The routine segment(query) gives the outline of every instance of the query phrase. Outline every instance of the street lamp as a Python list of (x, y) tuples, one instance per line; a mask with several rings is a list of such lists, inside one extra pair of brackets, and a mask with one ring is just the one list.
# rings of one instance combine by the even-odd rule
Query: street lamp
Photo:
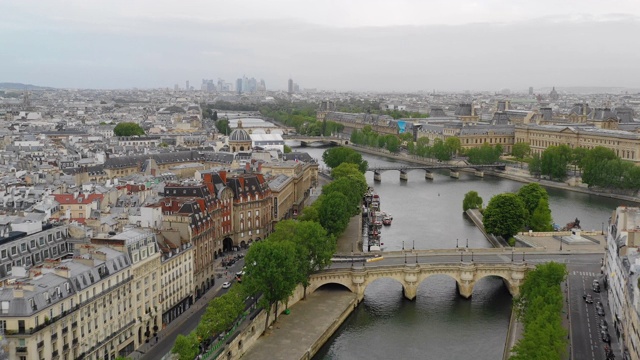
[(466, 240), (466, 247), (467, 251), (469, 246), (468, 245), (468, 237)]
[(561, 238), (560, 240), (560, 251), (562, 251), (563, 246), (563, 242)]
[(407, 264), (407, 255), (405, 252), (405, 256), (404, 263)]
[(413, 240), (413, 243), (412, 250), (415, 250), (415, 240)]
[(602, 222), (602, 235), (604, 235), (604, 222)]
[(473, 250), (471, 253), (471, 261), (473, 262), (474, 261)]
[(459, 239), (456, 239), (456, 249), (458, 249), (459, 248), (458, 243)]
[(418, 264), (418, 255), (416, 252), (415, 257), (416, 264)]
[(525, 262), (525, 253), (523, 250), (522, 257), (522, 261)]
[(460, 251), (461, 259), (460, 261), (463, 262), (463, 252), (461, 252)]
[(514, 261), (514, 251), (512, 248), (512, 253), (511, 260), (512, 264)]
[(403, 239), (402, 244), (402, 250), (404, 251), (405, 250), (404, 241)]

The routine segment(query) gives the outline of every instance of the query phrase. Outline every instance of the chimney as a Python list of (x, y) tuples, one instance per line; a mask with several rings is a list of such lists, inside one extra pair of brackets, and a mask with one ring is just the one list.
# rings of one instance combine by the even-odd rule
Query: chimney
[(59, 266), (55, 268), (55, 274), (62, 277), (67, 278), (67, 279), (70, 278), (70, 270), (68, 267), (64, 266)]
[(251, 166), (250, 162), (247, 162), (245, 166), (245, 170), (247, 173), (251, 172)]
[(24, 291), (21, 285), (15, 285), (15, 287), (13, 289), (13, 297), (16, 298), (23, 298), (24, 296)]

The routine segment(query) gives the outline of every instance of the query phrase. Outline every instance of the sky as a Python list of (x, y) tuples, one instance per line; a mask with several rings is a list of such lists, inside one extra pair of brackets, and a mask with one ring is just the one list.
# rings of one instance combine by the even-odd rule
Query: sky
[(290, 77), (303, 88), (364, 91), (440, 91), (524, 89), (569, 86), (640, 87), (640, 0), (475, 0), (180, 0), (0, 0), (0, 82), (17, 82), (64, 88), (147, 88), (184, 86), (185, 80), (198, 89), (202, 80), (222, 78), (231, 83), (243, 75), (265, 80), (268, 89), (286, 89)]

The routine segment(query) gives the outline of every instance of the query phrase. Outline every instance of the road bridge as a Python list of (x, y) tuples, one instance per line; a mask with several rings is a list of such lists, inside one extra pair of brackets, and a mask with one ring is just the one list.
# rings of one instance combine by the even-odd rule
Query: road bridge
[(425, 178), (429, 180), (434, 180), (433, 171), (437, 170), (448, 169), (450, 172), (450, 176), (454, 178), (459, 178), (459, 170), (468, 169), (473, 169), (476, 176), (481, 177), (485, 176), (484, 175), (483, 169), (491, 169), (504, 171), (507, 165), (503, 163), (499, 163), (483, 165), (459, 164), (455, 164), (437, 163), (439, 164), (427, 165), (400, 165), (390, 166), (370, 167), (366, 170), (374, 173), (374, 181), (379, 182), (381, 181), (381, 173), (385, 171), (400, 171), (400, 181), (408, 181), (408, 172), (414, 170), (421, 170), (425, 171)]
[(283, 135), (283, 139), (286, 141), (292, 141), (299, 142), (301, 147), (304, 147), (316, 145), (333, 145), (331, 146), (348, 145), (349, 143), (349, 139), (347, 139), (331, 136), (315, 136), (293, 135)]
[(383, 278), (390, 278), (398, 281), (402, 284), (405, 297), (410, 300), (415, 300), (417, 289), (421, 282), (433, 275), (447, 275), (456, 281), (459, 294), (466, 298), (471, 297), (475, 283), (485, 277), (489, 276), (501, 278), (507, 287), (512, 296), (517, 296), (522, 282), (527, 272), (533, 269), (534, 265), (523, 262), (505, 263), (486, 263), (473, 261), (469, 262), (426, 264), (412, 263), (396, 265), (368, 265), (371, 263), (365, 263), (361, 266), (346, 268), (331, 269), (312, 275), (308, 289), (312, 292), (326, 284), (340, 284), (356, 294), (359, 302), (363, 299), (366, 287), (374, 281)]

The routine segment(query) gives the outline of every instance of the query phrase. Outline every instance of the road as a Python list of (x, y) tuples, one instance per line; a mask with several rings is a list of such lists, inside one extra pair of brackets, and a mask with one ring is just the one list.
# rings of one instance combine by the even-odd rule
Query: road
[[(609, 347), (613, 349), (617, 359), (621, 359), (621, 354), (617, 352), (619, 340), (616, 335), (610, 313), (608, 312), (607, 293), (603, 286), (600, 262), (599, 259), (591, 264), (572, 264), (568, 266), (569, 304), (570, 310), (569, 315), (571, 327), (571, 342), (573, 347), (572, 360), (606, 359), (604, 346), (608, 345), (602, 341), (599, 328), (600, 321), (604, 318), (609, 325), (609, 334), (611, 338), (611, 343)], [(605, 310), (605, 317), (599, 316), (596, 312), (595, 303), (599, 301), (603, 303)], [(592, 290), (593, 279), (599, 279), (601, 286), (601, 292), (597, 293)], [(584, 293), (592, 296), (594, 303), (589, 305), (583, 298)]]
[[(603, 254), (573, 253), (542, 253), (527, 252), (526, 254), (516, 252), (512, 253), (507, 251), (501, 252), (483, 252), (482, 249), (474, 249), (474, 251), (462, 251), (458, 254), (452, 255), (451, 253), (439, 254), (413, 254), (409, 252), (405, 255), (397, 254), (385, 254), (382, 260), (370, 263), (365, 263), (364, 267), (375, 267), (408, 264), (450, 264), (463, 262), (468, 263), (472, 261), (480, 263), (508, 263), (513, 261), (515, 263), (522, 263), (524, 258), (525, 263), (542, 263), (552, 261), (568, 264), (599, 264)], [(342, 269), (351, 267), (352, 263), (346, 257), (345, 260), (340, 262), (333, 262), (330, 269)], [(362, 261), (357, 261), (353, 264), (358, 267), (362, 266)]]
[[(142, 356), (138, 359), (147, 360), (157, 360), (161, 359), (170, 352), (179, 334), (186, 335), (196, 328), (202, 316), (206, 310), (206, 306), (211, 299), (225, 294), (229, 289), (222, 289), (222, 284), (226, 279), (216, 279), (216, 285), (203, 297), (198, 300), (189, 310), (184, 313), (159, 334), (159, 342), (146, 351), (138, 349), (137, 353), (142, 352)], [(232, 279), (231, 282), (235, 282), (235, 273), (240, 271), (244, 265), (244, 259), (240, 259), (227, 270)]]

